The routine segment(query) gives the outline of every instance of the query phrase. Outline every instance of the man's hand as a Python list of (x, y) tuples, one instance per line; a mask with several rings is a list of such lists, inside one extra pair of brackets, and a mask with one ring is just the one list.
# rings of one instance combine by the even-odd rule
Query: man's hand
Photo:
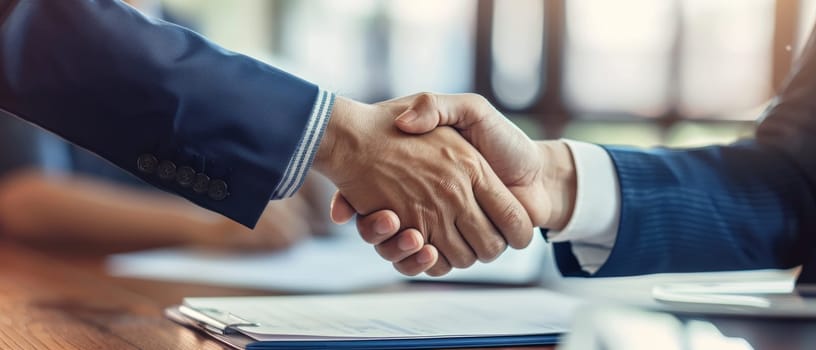
[[(402, 131), (415, 134), (424, 134), (439, 126), (453, 126), (480, 151), (497, 175), (523, 205), (536, 226), (562, 230), (569, 220), (575, 200), (576, 177), (572, 157), (567, 146), (559, 141), (533, 142), (519, 129), (507, 120), (482, 97), (475, 94), (447, 95), (421, 94), (395, 101), (409, 102), (409, 108), (396, 119), (395, 123)], [(365, 216), (358, 217), (358, 227), (365, 240), (372, 241), (372, 236), (382, 239), (399, 240), (414, 233), (401, 231), (398, 235), (399, 215), (385, 210)], [(348, 221), (355, 213), (354, 208), (340, 195), (336, 195), (332, 205), (332, 219), (337, 222)], [(400, 255), (382, 256), (398, 265), (405, 264), (416, 264), (414, 256), (406, 258)]]
[(366, 105), (339, 98), (333, 110), (332, 117), (315, 160), (315, 168), (336, 184), (346, 203), (364, 215), (389, 208), (400, 220), (387, 223), (404, 230), (403, 235), (393, 240), (362, 234), (370, 242), (376, 244), (381, 255), (400, 261), (409, 256), (416, 256), (410, 261), (395, 267), (404, 274), (412, 275), (425, 271), (432, 275), (445, 275), (452, 267), (463, 268), (472, 265), (476, 260), (489, 261), (494, 259), (509, 245), (517, 248), (526, 246), (531, 240), (532, 224), (523, 207), (495, 174), (482, 156), (452, 128), (441, 128), (435, 132), (414, 136), (403, 133), (393, 126), (394, 118), (413, 104), (411, 100), (394, 100), (375, 105)]

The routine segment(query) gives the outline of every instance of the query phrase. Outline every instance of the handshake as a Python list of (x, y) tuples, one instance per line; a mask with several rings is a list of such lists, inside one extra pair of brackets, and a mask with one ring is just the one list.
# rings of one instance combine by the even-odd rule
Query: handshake
[(477, 261), (488, 262), (494, 260), (509, 246), (520, 250), (531, 242), (534, 226), (560, 230), (569, 222), (575, 199), (576, 176), (572, 157), (568, 147), (561, 141), (533, 141), (502, 115), (484, 98), (476, 94), (446, 95), (423, 93), (416, 95), (368, 105), (341, 98), (337, 99), (324, 137), (315, 157), (314, 167), (337, 185), (338, 191), (333, 198), (331, 215), (334, 222), (346, 222), (358, 213), (357, 225), (362, 238), (376, 247), (377, 252), (403, 274), (414, 275), (424, 272), (433, 276), (445, 275), (453, 268), (466, 268)]

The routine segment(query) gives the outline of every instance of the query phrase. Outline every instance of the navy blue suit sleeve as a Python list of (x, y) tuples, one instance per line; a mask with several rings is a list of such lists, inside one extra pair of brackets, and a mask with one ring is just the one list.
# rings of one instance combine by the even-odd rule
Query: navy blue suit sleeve
[(771, 268), (788, 268), (801, 264), (804, 253), (801, 234), (814, 226), (812, 215), (816, 208), (812, 189), (801, 170), (783, 154), (750, 141), (728, 146), (716, 146), (687, 150), (656, 149), (642, 150), (619, 147), (606, 147), (615, 165), (621, 189), (621, 215), (617, 240), (608, 260), (594, 276), (615, 276), (650, 273), (685, 272)]
[[(146, 17), (118, 0), (0, 0), (0, 108), (51, 131), (72, 142), (95, 153), (153, 185), (182, 196), (202, 206), (221, 213), (252, 227), (275, 191), (301, 139), (318, 95), (318, 87), (259, 61), (225, 50), (186, 28)], [(228, 186), (229, 196), (221, 200), (199, 193), (172, 180), (163, 181), (154, 173), (138, 171), (137, 160), (141, 154), (150, 154), (181, 167), (188, 166), (213, 180), (223, 180)]]

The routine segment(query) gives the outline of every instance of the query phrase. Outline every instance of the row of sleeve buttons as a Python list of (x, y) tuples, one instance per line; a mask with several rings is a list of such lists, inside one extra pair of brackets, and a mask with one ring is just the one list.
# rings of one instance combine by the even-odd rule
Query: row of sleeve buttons
[(137, 160), (137, 167), (140, 172), (157, 176), (163, 181), (175, 181), (181, 188), (191, 188), (194, 193), (203, 195), (206, 194), (210, 199), (218, 201), (225, 199), (229, 195), (227, 183), (220, 179), (212, 179), (207, 175), (203, 173), (197, 173), (191, 166), (184, 166), (178, 167), (174, 162), (166, 160), (160, 161), (154, 154), (141, 154)]

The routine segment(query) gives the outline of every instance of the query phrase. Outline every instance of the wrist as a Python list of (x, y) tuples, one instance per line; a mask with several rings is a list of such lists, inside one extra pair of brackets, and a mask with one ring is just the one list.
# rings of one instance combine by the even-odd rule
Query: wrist
[(355, 116), (361, 114), (361, 109), (364, 105), (343, 97), (337, 97), (334, 104), (329, 122), (316, 154), (313, 167), (317, 171), (329, 178), (332, 182), (337, 183), (342, 177), (343, 169), (348, 169), (349, 158), (357, 154), (360, 148), (359, 129)]
[(319, 172), (327, 176), (334, 171), (337, 163), (333, 161), (337, 158), (335, 153), (340, 153), (337, 145), (338, 141), (339, 135), (343, 133), (342, 129), (346, 126), (350, 107), (350, 102), (348, 99), (338, 96), (335, 101), (328, 124), (315, 156), (313, 168)]
[(569, 222), (572, 216), (576, 200), (577, 188), (577, 176), (575, 164), (572, 153), (564, 141), (539, 141), (537, 144), (543, 160), (541, 174), (539, 182), (545, 196), (545, 200), (550, 203), (546, 207), (548, 212), (538, 215), (530, 215), (535, 218), (534, 225), (555, 230), (562, 230)]

